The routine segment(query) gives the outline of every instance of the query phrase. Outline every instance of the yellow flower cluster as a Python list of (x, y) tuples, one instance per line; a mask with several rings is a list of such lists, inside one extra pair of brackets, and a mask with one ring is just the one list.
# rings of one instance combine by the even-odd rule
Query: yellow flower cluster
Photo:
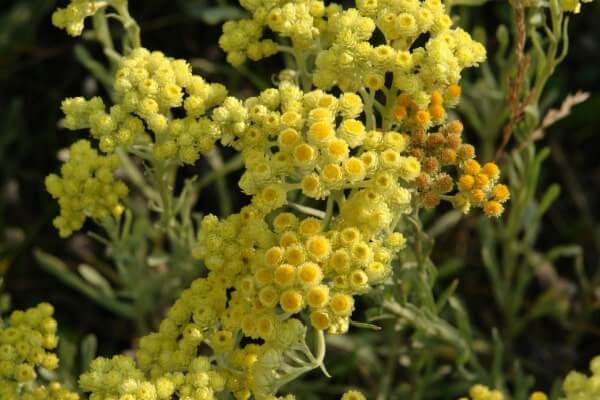
[[(274, 218), (272, 230), (263, 220), (263, 216), (251, 206), (221, 222), (210, 216), (205, 218), (202, 225), (202, 235), (194, 254), (203, 260), (210, 271), (209, 277), (215, 275), (228, 282), (228, 287), (234, 289), (230, 303), (224, 313), (230, 314), (226, 319), (226, 325), (229, 330), (241, 330), (245, 336), (270, 340), (277, 331), (278, 321), (308, 309), (312, 327), (332, 333), (345, 333), (348, 328), (349, 318), (354, 306), (353, 295), (367, 292), (371, 287), (384, 281), (389, 275), (393, 250), (404, 245), (404, 239), (400, 234), (382, 235), (376, 237), (366, 236), (356, 227), (343, 227), (344, 219), (340, 218), (332, 230), (324, 230), (323, 221), (312, 217), (300, 219), (290, 212), (281, 212)], [(221, 245), (228, 250), (224, 254)]]
[[(475, 384), (470, 388), (469, 393), (469, 398), (463, 397), (458, 400), (504, 400), (505, 398), (504, 394), (499, 390), (495, 389), (491, 389), (485, 385), (479, 384)], [(534, 391), (529, 395), (528, 400), (548, 400), (548, 396), (544, 393), (540, 391)]]
[[(38, 385), (31, 389), (24, 392), (19, 396), (11, 397), (9, 396), (0, 398), (10, 400), (79, 400), (80, 398), (78, 394), (69, 390), (58, 382), (53, 381), (47, 385)], [(3, 394), (0, 389), (0, 395), (4, 395)]]
[(116, 155), (102, 156), (97, 153), (86, 140), (80, 140), (72, 145), (69, 150), (69, 159), (61, 167), (61, 177), (54, 174), (49, 175), (45, 181), (47, 190), (53, 197), (57, 199), (60, 206), (60, 215), (52, 221), (62, 237), (66, 237), (83, 226), (86, 217), (100, 220), (111, 215), (118, 216), (122, 213), (124, 209), (120, 201), (128, 192), (128, 188), (122, 181), (114, 179), (113, 172), (119, 165), (119, 160)]
[[(213, 119), (222, 126), (222, 141), (240, 151), (247, 167), (239, 186), (252, 197), (252, 205), (222, 221), (212, 216), (205, 217), (201, 225), (199, 243), (192, 254), (204, 262), (209, 271), (207, 282), (213, 282), (209, 287), (220, 290), (219, 299), (228, 299), (210, 315), (218, 340), (216, 348), (213, 339), (208, 341), (213, 350), (232, 352), (231, 363), (245, 372), (234, 380), (228, 379), (228, 387), (240, 398), (275, 393), (285, 374), (276, 370), (286, 365), (286, 355), (294, 349), (304, 343), (306, 329), (297, 317), (306, 317), (308, 324), (317, 331), (338, 334), (347, 332), (354, 305), (354, 296), (365, 293), (389, 278), (393, 256), (405, 243), (404, 237), (394, 230), (401, 216), (411, 209), (411, 185), (420, 172), (420, 163), (413, 157), (401, 155), (408, 145), (407, 136), (392, 131), (386, 132), (367, 130), (362, 121), (363, 105), (361, 98), (351, 92), (335, 97), (320, 90), (304, 93), (294, 84), (285, 81), (276, 89), (269, 89), (242, 102), (230, 97), (213, 112)], [(330, 218), (300, 217), (281, 208), (288, 204), (288, 191), (300, 191), (308, 197), (338, 203), (338, 215)], [(247, 340), (260, 341), (247, 346), (240, 346)]]
[[(320, 2), (312, 1), (305, 10), (312, 16), (312, 29), (306, 29), (287, 22), (292, 15), (289, 3), (241, 2), (255, 17), (250, 21), (261, 33), (261, 24), (281, 33), (272, 26), (284, 25), (297, 30), (292, 43), (294, 51), (314, 51), (315, 69), (311, 75), (317, 90), (304, 92), (288, 80), (243, 102), (231, 98), (227, 100), (230, 105), (224, 115), (236, 115), (237, 121), (215, 118), (224, 133), (223, 144), (231, 144), (243, 154), (246, 170), (240, 182), (241, 189), (253, 196), (253, 204), (265, 213), (283, 205), (290, 191), (300, 189), (305, 196), (320, 200), (343, 190), (371, 187), (403, 178), (405, 184), (414, 181), (419, 206), (432, 209), (445, 199), (466, 212), (473, 206), (482, 208), (487, 216), (498, 218), (509, 195), (506, 185), (497, 184), (500, 169), (489, 162), (482, 167), (475, 160), (474, 146), (462, 143), (460, 121), (448, 121), (446, 109), (458, 103), (462, 91), (458, 84), (461, 69), (476, 65), (485, 59), (485, 48), (460, 29), (454, 29), (441, 0), (409, 0), (400, 2), (359, 0), (354, 8), (346, 10), (335, 3), (325, 7)], [(385, 44), (374, 46), (369, 41), (379, 33), (386, 39)], [(338, 97), (323, 91), (337, 85), (344, 92)], [(374, 93), (380, 89), (385, 93), (386, 103), (379, 105)], [(414, 47), (422, 37), (428, 37), (422, 47)], [(449, 166), (457, 170), (460, 178), (453, 178)], [(386, 87), (386, 76), (393, 76), (391, 87)], [(313, 45), (303, 45), (312, 37)], [(303, 19), (308, 25), (310, 17)], [(451, 194), (457, 187), (459, 193)]]
[[(357, 297), (390, 280), (393, 260), (407, 241), (397, 229), (404, 215), (419, 207), (433, 208), (444, 198), (467, 211), (471, 205), (482, 207), (488, 216), (499, 216), (509, 195), (506, 186), (497, 184), (499, 169), (493, 162), (482, 166), (474, 160), (474, 147), (461, 143), (462, 124), (447, 120), (446, 108), (456, 105), (460, 97), (458, 82), (462, 70), (484, 60), (486, 50), (461, 29), (454, 29), (441, 0), (358, 0), (355, 8), (344, 10), (341, 5), (314, 0), (287, 1), (241, 0), (253, 17), (225, 23), (220, 43), (234, 66), (287, 50), (297, 58), (300, 76), (311, 79), (317, 90), (300, 89), (294, 77), (243, 101), (229, 96), (222, 85), (212, 85), (193, 75), (188, 64), (142, 48), (135, 49), (122, 59), (113, 82), (116, 104), (107, 111), (101, 98), (64, 100), (65, 125), (71, 129), (89, 129), (102, 151), (151, 149), (148, 159), (193, 163), (218, 140), (241, 153), (245, 170), (238, 184), (252, 201), (238, 213), (221, 220), (209, 214), (202, 220), (193, 256), (204, 262), (209, 276), (194, 281), (169, 310), (158, 331), (141, 339), (135, 360), (123, 356), (96, 359), (80, 381), (81, 388), (90, 394), (90, 400), (213, 400), (225, 391), (239, 400), (293, 400), (293, 396), (275, 397), (281, 386), (313, 368), (323, 367), (325, 335), (347, 333)], [(48, 191), (61, 203), (61, 216), (54, 222), (64, 236), (81, 227), (86, 216), (97, 218), (122, 212), (118, 200), (127, 193), (126, 187), (111, 176), (117, 165), (115, 156), (101, 157), (83, 140), (72, 147), (71, 160), (63, 166), (63, 178), (51, 175), (47, 180)], [(474, 400), (502, 400), (502, 393), (477, 386), (470, 392)], [(266, 28), (290, 40), (292, 48), (262, 38)], [(348, 390), (341, 400), (364, 400), (362, 393)], [(311, 205), (326, 203), (324, 212), (296, 201), (302, 194)], [(460, 176), (456, 184), (448, 168), (453, 167)], [(342, 90), (336, 95), (326, 92), (334, 86)], [(384, 44), (374, 45), (375, 37), (384, 39)], [(317, 336), (308, 342), (309, 332)]]
[(84, 22), (85, 18), (92, 16), (98, 11), (98, 9), (106, 5), (106, 1), (74, 0), (70, 0), (70, 4), (65, 8), (60, 8), (55, 11), (52, 16), (52, 22), (55, 27), (66, 30), (69, 35), (74, 36), (80, 36), (84, 28)]
[[(335, 219), (334, 229), (324, 230), (323, 221), (312, 217), (301, 219), (289, 212), (280, 212), (269, 225), (265, 220), (265, 214), (252, 205), (220, 222), (215, 216), (206, 216), (202, 222), (200, 239), (193, 255), (204, 260), (209, 272), (207, 278), (198, 279), (181, 296), (169, 311), (158, 332), (142, 338), (137, 356), (140, 371), (158, 391), (158, 382), (170, 382), (171, 393), (188, 396), (193, 399), (211, 399), (212, 393), (227, 389), (237, 399), (274, 399), (273, 395), (290, 376), (315, 368), (315, 357), (306, 344), (307, 329), (301, 321), (305, 310), (309, 323), (318, 331), (326, 330), (334, 335), (348, 330), (349, 319), (354, 307), (354, 295), (366, 292), (389, 277), (393, 252), (405, 244), (401, 234), (378, 231), (366, 237), (358, 228), (344, 227), (344, 218)], [(119, 380), (108, 386), (106, 372), (94, 387), (84, 384), (87, 389), (106, 397), (108, 388), (123, 387)], [(123, 377), (132, 376), (139, 381), (138, 372), (119, 366)], [(189, 385), (194, 382), (202, 387), (202, 396), (194, 394), (198, 391)], [(213, 355), (210, 359), (196, 356), (209, 349)], [(344, 399), (361, 399), (350, 392)], [(131, 399), (146, 400), (138, 396)]]
[[(116, 356), (111, 359), (100, 357), (93, 361), (89, 370), (80, 377), (79, 385), (84, 392), (90, 392), (89, 400), (170, 400), (174, 398), (193, 400), (216, 400), (216, 393), (229, 389), (237, 399), (247, 399), (252, 391), (257, 399), (272, 400), (295, 400), (293, 395), (276, 397), (271, 386), (282, 371), (278, 369), (285, 352), (298, 347), (305, 331), (298, 319), (291, 319), (280, 326), (278, 338), (267, 345), (248, 344), (234, 351), (234, 341), (240, 340), (231, 335), (231, 331), (220, 330), (216, 310), (221, 309), (225, 300), (222, 283), (209, 278), (197, 280), (172, 307), (158, 332), (142, 338), (137, 356), (140, 367), (136, 367), (134, 360), (125, 356)], [(58, 367), (58, 357), (49, 351), (57, 347), (56, 322), (52, 317), (54, 307), (42, 302), (37, 307), (12, 313), (8, 320), (8, 325), (0, 328), (0, 397), (4, 400), (79, 400), (79, 395), (54, 382), (44, 385), (37, 382), (36, 367), (52, 370)], [(213, 348), (216, 357), (209, 358), (195, 355), (203, 343)], [(360, 392), (351, 390), (343, 395), (342, 400), (365, 400)]]
[[(120, 146), (126, 147), (138, 142), (142, 143), (153, 140), (153, 154), (156, 159), (175, 159), (185, 163), (192, 164), (199, 158), (199, 154), (208, 152), (220, 135), (218, 128), (206, 115), (212, 107), (221, 103), (228, 93), (222, 84), (208, 84), (202, 77), (192, 74), (191, 67), (186, 61), (169, 58), (159, 51), (150, 52), (142, 47), (134, 50), (122, 61), (115, 77), (114, 86), (117, 104), (112, 106), (106, 113), (104, 102), (98, 97), (87, 100), (81, 97), (66, 99), (63, 103), (62, 108), (65, 114), (65, 126), (70, 129), (78, 129), (89, 128), (91, 135), (99, 140), (99, 146), (102, 151), (109, 152)], [(181, 110), (185, 116), (180, 118), (173, 117), (173, 110)], [(145, 126), (149, 128), (152, 139), (146, 133)]]
[(473, 205), (482, 208), (486, 216), (491, 217), (498, 217), (503, 213), (504, 209), (503, 204), (509, 199), (510, 195), (509, 189), (506, 185), (497, 183), (500, 173), (498, 166), (492, 162), (487, 163), (482, 166), (474, 159), (464, 161), (461, 166), (462, 174), (459, 178), (458, 185), (460, 193), (456, 195), (454, 201), (456, 205), (466, 211)]
[(57, 383), (52, 383), (47, 387), (36, 383), (37, 374), (36, 368), (43, 368), (47, 370), (57, 369), (59, 360), (55, 354), (50, 351), (56, 348), (58, 341), (56, 334), (57, 325), (52, 316), (54, 310), (52, 306), (46, 303), (41, 303), (37, 307), (22, 311), (14, 311), (9, 317), (7, 326), (0, 326), (0, 398), (10, 400), (78, 400), (78, 395), (68, 391)]
[(262, 39), (262, 26), (253, 20), (243, 19), (238, 21), (227, 21), (223, 26), (223, 34), (219, 40), (220, 47), (227, 52), (227, 61), (234, 66), (238, 66), (244, 63), (247, 58), (256, 61), (275, 54), (279, 51), (278, 45), (273, 41), (269, 39)]
[(319, 34), (317, 23), (323, 15), (325, 9), (324, 2), (313, 0), (286, 1), (241, 0), (240, 4), (251, 13), (252, 18), (226, 22), (223, 27), (223, 34), (219, 41), (219, 45), (227, 54), (227, 61), (235, 66), (242, 64), (248, 58), (255, 61), (273, 55), (280, 51), (280, 47), (272, 40), (263, 38), (264, 29), (268, 27), (273, 32), (290, 39), (294, 47), (304, 49), (313, 45)]
[[(377, 123), (359, 95), (347, 91), (335, 96), (318, 89), (304, 93), (294, 82), (282, 81), (280, 85), (243, 101), (228, 96), (209, 116), (221, 134), (221, 142), (239, 151), (246, 167), (239, 186), (252, 197), (251, 205), (223, 220), (209, 215), (202, 220), (198, 243), (192, 254), (204, 262), (209, 272), (207, 277), (196, 281), (173, 306), (157, 332), (142, 339), (137, 356), (141, 373), (155, 381), (169, 379), (173, 392), (190, 393), (193, 389), (174, 381), (173, 374), (179, 374), (184, 383), (194, 363), (204, 365), (203, 394), (226, 390), (239, 399), (269, 399), (289, 379), (318, 366), (319, 362), (305, 343), (309, 326), (319, 335), (345, 333), (348, 329), (356, 295), (364, 294), (391, 276), (391, 261), (405, 244), (405, 237), (395, 230), (403, 215), (426, 202), (428, 192), (449, 193), (454, 185), (449, 175), (441, 172), (441, 166), (452, 165), (467, 174), (474, 155), (471, 147), (461, 143), (462, 125), (456, 122), (446, 123), (444, 104), (456, 104), (461, 88), (450, 84), (444, 95), (432, 90), (425, 110), (404, 93), (391, 113), (394, 119), (389, 131), (375, 130)], [(284, 209), (297, 191), (314, 200), (327, 199), (328, 212), (314, 217), (299, 216)], [(213, 351), (210, 360), (197, 356), (203, 349)], [(355, 392), (348, 392), (345, 399), (362, 398)], [(426, 175), (430, 181), (428, 187), (418, 183)], [(439, 133), (427, 133), (432, 127), (439, 127)], [(498, 178), (496, 173), (487, 184)]]
[(350, 390), (343, 394), (341, 400), (366, 400), (366, 398), (361, 392), (354, 390)]
[[(447, 122), (447, 118), (446, 107), (451, 107), (457, 104), (462, 90), (458, 84), (451, 84), (444, 93), (435, 90), (428, 94), (424, 94), (420, 101), (428, 101), (428, 105), (423, 107), (416, 102), (416, 98), (403, 94), (397, 97), (390, 116), (394, 126), (411, 131), (415, 131), (416, 134), (421, 134), (433, 127), (442, 125)], [(462, 131), (462, 127), (454, 127), (454, 131), (458, 130)]]
[[(253, 202), (263, 213), (284, 205), (288, 191), (301, 189), (304, 195), (316, 199), (325, 198), (335, 191), (371, 187), (390, 193), (402, 191), (401, 196), (406, 198), (406, 193), (396, 183), (400, 177), (406, 183), (414, 180), (420, 171), (420, 165), (414, 157), (400, 155), (407, 148), (407, 137), (397, 132), (381, 132), (367, 129), (362, 121), (363, 105), (361, 97), (353, 93), (344, 93), (337, 97), (318, 90), (304, 93), (291, 82), (282, 82), (277, 89), (267, 89), (256, 97), (252, 97), (225, 110), (224, 114), (240, 116), (242, 130), (223, 140), (240, 151), (245, 163), (246, 170), (240, 181), (240, 187), (248, 194), (254, 195)], [(213, 118), (222, 125), (229, 120), (215, 118), (226, 108), (225, 104), (213, 112)]]
[[(473, 159), (475, 151), (472, 145), (462, 143), (462, 124), (457, 120), (448, 122), (443, 106), (444, 98), (438, 91), (432, 92), (429, 110), (423, 111), (406, 95), (399, 96), (395, 109), (395, 130), (384, 132), (366, 128), (363, 121), (368, 119), (361, 97), (353, 93), (342, 93), (338, 98), (319, 89), (305, 93), (292, 83), (283, 81), (279, 87), (265, 90), (258, 96), (241, 101), (229, 98), (213, 112), (213, 119), (220, 124), (223, 132), (223, 143), (231, 145), (242, 153), (246, 170), (240, 181), (240, 186), (244, 192), (253, 196), (252, 202), (260, 211), (266, 213), (286, 204), (289, 192), (300, 189), (307, 198), (323, 199), (353, 188), (355, 200), (368, 188), (379, 195), (380, 202), (370, 201), (370, 212), (385, 204), (388, 214), (408, 211), (413, 186), (417, 189), (418, 205), (427, 208), (436, 207), (442, 199), (447, 199), (466, 212), (473, 206), (483, 208), (486, 215), (496, 217), (503, 212), (503, 203), (509, 199), (508, 187), (497, 183), (500, 173), (499, 168), (492, 162), (482, 166)], [(458, 170), (460, 177), (455, 184), (449, 167)], [(460, 87), (451, 87), (452, 96), (460, 95)], [(354, 221), (361, 212), (355, 207), (351, 214)], [(457, 187), (459, 192), (454, 195), (449, 194)], [(373, 222), (373, 218), (365, 218), (366, 223)]]
[[(274, 332), (276, 324), (277, 335), (259, 344), (250, 342), (242, 345), (240, 331), (232, 326), (242, 318), (242, 309), (233, 305), (228, 306), (228, 293), (232, 284), (225, 275), (210, 273), (208, 277), (196, 280), (189, 289), (185, 291), (169, 311), (158, 332), (142, 338), (137, 356), (140, 368), (156, 382), (172, 381), (172, 393), (200, 400), (213, 398), (212, 394), (226, 389), (238, 399), (247, 399), (253, 392), (256, 398), (265, 399), (277, 390), (286, 352), (292, 352), (301, 346), (305, 331), (303, 325), (297, 320), (262, 319), (254, 322), (261, 330), (270, 329)], [(214, 355), (210, 358), (196, 356), (202, 350), (211, 349)], [(234, 294), (229, 302), (233, 304), (240, 294)]]
[(593, 0), (560, 0), (560, 5), (565, 11), (572, 12), (576, 14), (580, 12), (582, 3), (589, 3)]
[[(500, 390), (495, 389), (491, 389), (484, 385), (479, 384), (475, 384), (470, 388), (469, 392), (469, 396), (470, 400), (503, 400), (505, 398), (503, 394)], [(462, 398), (458, 400), (469, 400), (468, 398)]]
[[(451, 29), (451, 21), (440, 0), (394, 2), (390, 1), (365, 1), (357, 1), (357, 9), (344, 10), (328, 18), (331, 31), (335, 32), (335, 38), (327, 49), (317, 54), (316, 69), (313, 80), (317, 87), (327, 89), (335, 85), (346, 91), (356, 91), (363, 87), (378, 91), (384, 87), (386, 74), (391, 73), (393, 77), (392, 88), (412, 97), (422, 106), (428, 103), (428, 94), (435, 90), (445, 91), (449, 85), (458, 83), (462, 69), (477, 65), (485, 59), (485, 47), (471, 39), (470, 35), (461, 29)], [(370, 40), (379, 32), (385, 37), (385, 44), (373, 45)], [(428, 39), (422, 46), (414, 47), (415, 41), (426, 34)]]
[[(471, 207), (481, 207), (488, 217), (499, 217), (503, 211), (503, 204), (511, 197), (507, 185), (497, 183), (500, 176), (499, 166), (492, 162), (487, 163), (482, 166), (475, 159), (475, 148), (469, 144), (462, 143), (462, 135), (463, 125), (458, 119), (437, 126), (433, 132), (429, 132), (421, 126), (412, 130), (410, 137), (408, 152), (420, 162), (422, 171), (415, 181), (419, 194), (420, 204), (426, 208), (435, 208), (445, 196), (457, 186), (459, 192), (450, 199), (456, 207), (462, 209), (465, 213), (469, 211)], [(456, 181), (448, 171), (452, 167), (458, 170), (459, 175)], [(440, 95), (434, 92), (431, 98), (435, 100)]]
[(162, 375), (152, 380), (147, 380), (144, 372), (136, 367), (134, 359), (124, 356), (116, 356), (109, 360), (102, 357), (95, 359), (90, 366), (90, 370), (82, 375), (79, 382), (81, 388), (85, 391), (90, 393), (89, 400), (96, 400), (113, 399), (120, 400), (169, 400), (174, 398), (194, 400), (214, 400), (214, 392), (222, 390), (224, 382), (219, 376), (211, 370), (210, 361), (205, 357), (197, 357), (185, 366), (186, 373), (182, 372), (183, 368), (179, 369), (173, 369), (173, 372)]
[[(225, 24), (220, 46), (228, 53), (228, 61), (236, 66), (243, 63), (247, 57), (256, 60), (277, 52), (277, 47), (270, 41), (261, 40), (264, 27), (282, 36), (291, 38), (293, 53), (304, 52), (316, 56), (313, 83), (322, 90), (337, 86), (343, 91), (355, 92), (362, 88), (377, 90), (384, 88), (386, 74), (391, 74), (393, 78), (392, 90), (409, 95), (422, 107), (429, 103), (429, 94), (434, 90), (445, 91), (450, 85), (458, 83), (462, 69), (477, 65), (485, 59), (485, 48), (479, 43), (473, 41), (468, 33), (459, 28), (451, 29), (452, 23), (441, 0), (421, 0), (396, 1), (358, 0), (355, 7), (345, 10), (338, 4), (332, 3), (326, 7), (322, 1), (309, 1), (291, 2), (241, 1), (242, 5), (252, 13), (253, 18)], [(380, 35), (384, 36), (385, 44), (373, 45), (373, 38)], [(426, 38), (425, 43), (415, 48), (420, 38)]]
[(592, 374), (589, 377), (582, 373), (575, 371), (571, 371), (564, 379), (562, 387), (567, 400), (590, 400), (600, 398), (600, 356), (596, 356), (591, 361), (589, 367)]

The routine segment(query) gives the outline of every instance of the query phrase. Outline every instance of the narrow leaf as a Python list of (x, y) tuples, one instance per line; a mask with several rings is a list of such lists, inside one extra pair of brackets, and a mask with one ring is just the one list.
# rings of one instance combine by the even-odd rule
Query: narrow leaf
[(110, 297), (114, 297), (114, 293), (108, 281), (96, 270), (92, 267), (86, 264), (81, 264), (78, 266), (78, 270), (81, 276), (89, 283), (98, 288), (106, 295)]

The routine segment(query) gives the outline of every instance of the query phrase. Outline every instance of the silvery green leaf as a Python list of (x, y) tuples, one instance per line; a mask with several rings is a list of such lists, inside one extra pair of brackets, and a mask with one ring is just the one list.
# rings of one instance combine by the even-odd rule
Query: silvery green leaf
[(110, 285), (106, 279), (96, 270), (92, 267), (86, 264), (80, 264), (78, 267), (78, 271), (85, 281), (86, 281), (95, 287), (99, 289), (106, 295), (110, 297), (114, 297), (114, 293)]

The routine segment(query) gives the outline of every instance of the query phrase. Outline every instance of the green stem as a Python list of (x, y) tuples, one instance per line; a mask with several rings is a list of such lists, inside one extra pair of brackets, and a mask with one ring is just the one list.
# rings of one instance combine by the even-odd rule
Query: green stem
[(308, 92), (312, 85), (312, 80), (306, 65), (308, 54), (305, 52), (294, 50), (293, 52), (298, 70), (300, 74), (300, 81), (304, 92)]
[(389, 117), (393, 108), (396, 103), (396, 93), (393, 93), (394, 89), (392, 88), (388, 89), (384, 88), (386, 99), (385, 108), (381, 111), (382, 123), (382, 128), (385, 132), (390, 129), (392, 124), (392, 120)]
[(101, 9), (94, 15), (92, 19), (94, 32), (97, 40), (101, 45), (105, 54), (111, 63), (111, 69), (114, 69), (120, 63), (122, 56), (115, 49), (108, 25), (108, 20), (105, 9)]
[(109, 30), (107, 18), (105, 9), (100, 9), (92, 18), (93, 29), (97, 40), (102, 46), (104, 50), (115, 50), (114, 44)]
[(396, 367), (398, 364), (398, 353), (399, 343), (402, 336), (390, 329), (391, 338), (387, 338), (391, 341), (391, 348), (388, 354), (385, 371), (385, 374), (381, 380), (379, 391), (377, 396), (377, 400), (384, 400), (389, 398), (391, 385), (393, 381), (394, 377), (396, 373)]
[[(219, 173), (216, 177), (216, 188), (218, 193), (221, 216), (229, 216), (232, 212), (232, 202), (228, 192), (226, 176), (224, 173)], [(222, 171), (224, 167), (223, 159), (220, 152), (216, 147), (211, 152), (207, 154), (207, 160), (214, 171)]]
[[(552, 22), (552, 31), (547, 32), (550, 45), (549, 48), (542, 72), (536, 77), (536, 81), (531, 96), (531, 104), (538, 104), (543, 90), (545, 87), (548, 80), (553, 73), (555, 68), (562, 60), (562, 56), (557, 57), (558, 53), (558, 49), (561, 39), (563, 40), (563, 46), (568, 46), (568, 37), (563, 37), (563, 17), (557, 1), (550, 1), (550, 11)], [(564, 31), (566, 34), (566, 25)], [(569, 22), (566, 20), (565, 25)]]
[(105, 67), (99, 62), (93, 59), (89, 52), (83, 46), (78, 44), (74, 48), (74, 52), (75, 56), (80, 63), (102, 84), (109, 93), (112, 91), (113, 81), (113, 77)]
[(326, 209), (325, 216), (323, 220), (323, 230), (327, 230), (328, 227), (333, 216), (335, 198), (337, 197), (337, 192), (332, 192), (328, 198), (327, 199)]
[(213, 169), (210, 173), (207, 174), (194, 185), (194, 191), (199, 192), (211, 184), (216, 180), (230, 173), (243, 167), (244, 163), (242, 158), (240, 154), (239, 154), (229, 159), (224, 163), (223, 163), (221, 168), (217, 169)]
[(326, 215), (326, 213), (321, 210), (318, 210), (314, 208), (307, 206), (305, 206), (301, 204), (291, 202), (287, 205), (307, 215), (310, 215), (321, 219), (325, 219)]
[(118, 4), (112, 3), (113, 8), (118, 12), (124, 27), (127, 31), (127, 35), (131, 48), (134, 49), (141, 47), (141, 43), (140, 28), (136, 21), (131, 16), (127, 7), (127, 3), (122, 3), (120, 0)]
[(174, 216), (173, 213), (173, 207), (172, 168), (169, 164), (169, 160), (156, 160), (154, 163), (153, 174), (154, 182), (158, 191), (160, 199), (161, 224), (164, 229), (169, 229), (171, 225), (171, 221)]
[(158, 203), (161, 199), (159, 194), (151, 187), (147, 183), (144, 178), (142, 173), (137, 168), (124, 150), (119, 147), (116, 152), (121, 162), (121, 167), (124, 172), (131, 182), (150, 200)]
[(367, 130), (372, 130), (376, 128), (376, 119), (375, 115), (373, 111), (374, 101), (374, 92), (371, 91), (367, 92), (364, 88), (360, 88), (360, 93), (364, 103), (364, 110), (365, 114), (366, 126)]

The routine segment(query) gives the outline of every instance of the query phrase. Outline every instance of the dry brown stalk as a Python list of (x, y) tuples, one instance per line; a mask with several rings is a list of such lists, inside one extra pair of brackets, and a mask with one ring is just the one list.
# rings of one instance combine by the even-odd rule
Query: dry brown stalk
[(523, 114), (526, 107), (529, 103), (531, 99), (531, 93), (529, 93), (521, 99), (522, 86), (526, 76), (527, 68), (529, 67), (530, 59), (524, 52), (526, 41), (525, 9), (522, 0), (509, 0), (514, 12), (517, 36), (515, 44), (515, 53), (517, 61), (517, 71), (514, 79), (509, 79), (508, 85), (507, 102), (509, 109), (509, 119), (503, 130), (502, 141), (495, 158), (499, 160), (512, 135), (514, 128)]

